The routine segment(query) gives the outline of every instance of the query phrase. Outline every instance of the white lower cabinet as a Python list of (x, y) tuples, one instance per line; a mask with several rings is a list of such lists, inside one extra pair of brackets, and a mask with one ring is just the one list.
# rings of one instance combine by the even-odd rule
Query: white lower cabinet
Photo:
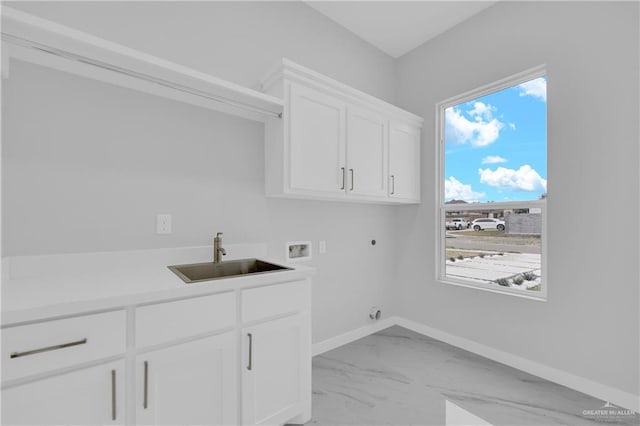
[(276, 281), (260, 286), (138, 306), (125, 306), (114, 312), (82, 315), (65, 319), (52, 319), (26, 325), (6, 325), (2, 334), (2, 425), (121, 425), (231, 425), (305, 423), (311, 416), (310, 279), (294, 281)]
[(229, 332), (221, 335), (205, 338), (138, 355), (136, 361), (136, 423), (147, 425), (228, 425), (237, 424), (238, 409), (237, 402), (237, 359), (235, 333)]
[(8, 425), (117, 425), (124, 424), (125, 414), (125, 363), (123, 360), (69, 372), (56, 376), (30, 382), (2, 390), (2, 425)]
[(242, 373), (242, 425), (273, 424), (281, 424), (297, 416), (296, 423), (303, 423), (309, 420), (310, 372), (309, 334), (307, 329), (308, 319), (306, 315), (300, 314), (271, 321), (242, 329), (243, 360)]

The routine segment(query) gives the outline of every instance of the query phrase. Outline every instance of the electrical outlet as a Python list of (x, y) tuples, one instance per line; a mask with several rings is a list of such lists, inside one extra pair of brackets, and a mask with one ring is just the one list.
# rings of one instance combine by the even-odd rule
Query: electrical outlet
[(172, 230), (171, 229), (171, 219), (172, 219), (170, 214), (157, 214), (157, 234), (164, 235), (171, 234)]
[(321, 254), (325, 254), (327, 249), (326, 246), (326, 242), (325, 240), (321, 240), (320, 242), (319, 240), (319, 253)]

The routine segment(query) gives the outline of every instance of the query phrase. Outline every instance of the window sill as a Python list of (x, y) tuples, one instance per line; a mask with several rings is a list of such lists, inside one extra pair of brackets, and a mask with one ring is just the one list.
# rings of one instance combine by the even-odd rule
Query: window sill
[(440, 284), (451, 285), (489, 292), (533, 300), (541, 302), (547, 302), (547, 297), (546, 292), (536, 292), (537, 294), (527, 294), (534, 292), (530, 291), (525, 293), (526, 290), (522, 290), (506, 288), (502, 288), (489, 284), (485, 285), (480, 283), (475, 283), (462, 280), (436, 278), (436, 282)]

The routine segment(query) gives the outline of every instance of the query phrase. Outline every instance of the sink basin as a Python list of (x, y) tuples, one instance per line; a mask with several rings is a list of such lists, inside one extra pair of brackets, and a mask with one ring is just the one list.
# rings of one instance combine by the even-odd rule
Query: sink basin
[(167, 266), (172, 271), (186, 283), (190, 283), (227, 278), (248, 275), (252, 275), (293, 269), (253, 258), (214, 263), (210, 262), (180, 265)]

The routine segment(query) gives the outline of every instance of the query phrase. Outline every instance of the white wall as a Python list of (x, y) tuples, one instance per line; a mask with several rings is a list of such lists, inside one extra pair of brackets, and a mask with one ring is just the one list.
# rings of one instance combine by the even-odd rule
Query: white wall
[[(264, 199), (262, 125), (140, 94), (23, 65), (15, 68), (3, 88), (3, 255), (142, 248), (208, 244), (213, 232), (224, 231), (227, 242), (268, 241), (272, 255), (282, 255), (286, 240), (312, 240), (327, 239), (328, 254), (313, 258), (320, 271), (314, 279), (314, 342), (320, 341), (365, 324), (368, 306), (381, 303), (387, 314), (398, 313), (430, 326), (633, 393), (638, 393), (638, 220), (631, 220), (625, 228), (591, 227), (595, 216), (638, 218), (638, 4), (511, 2), (498, 4), (398, 60), (396, 70), (391, 59), (301, 3), (151, 3), (22, 3), (10, 5), (154, 53), (247, 86), (254, 86), (265, 70), (282, 55), (392, 102), (395, 88), (400, 105), (424, 116), (423, 148), (423, 205), (414, 208)], [(548, 64), (549, 94), (549, 301), (544, 303), (436, 283), (433, 276), (434, 244), (434, 103), (541, 63)], [(154, 234), (155, 213), (173, 213), (174, 234), (165, 238)]]
[[(401, 211), (396, 224), (402, 241), (398, 282), (402, 283), (397, 309), (406, 317), (438, 329), (634, 394), (639, 394), (639, 245), (638, 241), (639, 195), (639, 62), (638, 3), (554, 2), (502, 2), (398, 59), (397, 94), (398, 104), (425, 117), (423, 132), (423, 204), (418, 208)], [(434, 279), (435, 239), (435, 181), (434, 104), (448, 98), (540, 64), (547, 64), (548, 100), (548, 299), (546, 303), (438, 283)], [(622, 216), (630, 219), (622, 226), (608, 226)], [(413, 265), (426, 265), (419, 271)]]
[(261, 78), (284, 57), (378, 97), (391, 102), (394, 98), (394, 62), (392, 58), (300, 1), (161, 1), (157, 2), (143, 1), (65, 2), (45, 1), (41, 2), (6, 2), (7, 5), (45, 18), (214, 75), (248, 87), (257, 88)]
[[(270, 199), (264, 197), (264, 153), (262, 124), (91, 81), (16, 61), (12, 65), (9, 79), (3, 81), (2, 182), (3, 256), (207, 245), (216, 231), (223, 231), (226, 243), (268, 242), (271, 255), (283, 258), (286, 240), (313, 240), (315, 265), (320, 269), (314, 278), (313, 339), (318, 342), (369, 323), (368, 312), (371, 305), (387, 306), (393, 266), (384, 260), (392, 256), (391, 231), (394, 207)], [(256, 81), (284, 55), (382, 98), (393, 98), (393, 60), (302, 3), (139, 3), (131, 2), (77, 3), (27, 3), (11, 4), (29, 12), (196, 67), (213, 74), (246, 85)], [(173, 214), (173, 234), (165, 237), (154, 234), (156, 213)], [(317, 255), (317, 241), (327, 240), (327, 255)], [(368, 243), (372, 237), (379, 241), (375, 248)]]

